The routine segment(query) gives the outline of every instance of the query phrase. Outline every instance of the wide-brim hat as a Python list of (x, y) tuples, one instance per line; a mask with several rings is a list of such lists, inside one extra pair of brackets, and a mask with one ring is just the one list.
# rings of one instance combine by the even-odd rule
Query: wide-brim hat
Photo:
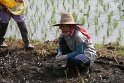
[(68, 24), (81, 25), (77, 23), (76, 24), (73, 17), (71, 13), (67, 13), (63, 12), (65, 13), (61, 13), (61, 16), (60, 23), (52, 25), (55, 26), (59, 26), (63, 24)]
[(15, 2), (18, 4), (16, 6), (12, 8), (8, 8), (8, 9), (12, 14), (17, 15), (22, 15), (24, 12), (25, 6), (26, 6), (24, 2), (20, 3), (21, 2)]

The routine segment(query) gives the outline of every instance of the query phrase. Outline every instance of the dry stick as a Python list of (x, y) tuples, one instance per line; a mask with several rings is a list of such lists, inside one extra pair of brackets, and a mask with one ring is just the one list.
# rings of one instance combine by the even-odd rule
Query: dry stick
[(10, 48), (7, 53), (6, 57), (9, 57), (10, 55)]
[(81, 76), (79, 71), (77, 67), (76, 68), (76, 69), (78, 73), (78, 75), (82, 83), (85, 83), (83, 78)]
[(115, 51), (116, 51), (117, 47), (116, 46), (113, 52), (114, 55), (115, 53), (114, 58), (117, 63), (118, 65), (119, 63), (116, 57), (117, 57), (117, 55)]
[(66, 82), (68, 82), (67, 77), (67, 70), (65, 70), (66, 80)]

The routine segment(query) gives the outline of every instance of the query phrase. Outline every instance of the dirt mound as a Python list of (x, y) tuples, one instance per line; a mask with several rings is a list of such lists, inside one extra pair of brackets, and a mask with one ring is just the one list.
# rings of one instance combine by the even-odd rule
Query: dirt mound
[[(99, 56), (97, 60), (96, 60), (94, 64), (92, 64), (89, 70), (89, 73), (78, 73), (78, 75), (68, 74), (64, 68), (61, 66), (66, 62), (58, 63), (53, 60), (56, 54), (55, 49), (57, 48), (52, 45), (55, 45), (52, 43), (48, 43), (48, 42), (41, 45), (37, 45), (35, 50), (26, 50), (20, 47), (16, 47), (2, 48), (0, 50), (0, 83), (85, 83), (123, 83), (124, 81), (124, 58), (122, 57), (111, 57)], [(54, 49), (50, 49), (53, 48), (54, 47)]]

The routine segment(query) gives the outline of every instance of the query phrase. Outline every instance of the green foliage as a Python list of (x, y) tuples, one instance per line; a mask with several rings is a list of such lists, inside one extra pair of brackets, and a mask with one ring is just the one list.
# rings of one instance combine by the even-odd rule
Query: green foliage
[(84, 0), (84, 3), (87, 5), (89, 2), (89, 0)]
[(111, 22), (111, 20), (113, 15), (113, 11), (109, 13), (108, 16), (108, 26)]
[(116, 39), (116, 43), (120, 44), (120, 43), (122, 36), (122, 32), (120, 28), (119, 30), (119, 34), (117, 38)]
[(106, 13), (109, 8), (109, 3), (105, 4), (103, 6), (104, 11), (105, 11)]
[(99, 25), (98, 24), (98, 16), (95, 16), (94, 19), (95, 26)]
[(78, 16), (74, 11), (72, 14), (74, 18), (75, 22), (77, 22), (77, 18)]
[(118, 20), (115, 20), (114, 18), (114, 24), (113, 22), (114, 28), (118, 28), (117, 27), (119, 24)]
[(95, 45), (93, 46), (97, 49), (102, 49), (106, 48), (107, 50), (106, 46), (111, 46), (116, 48), (117, 57), (118, 56), (124, 56), (124, 45), (121, 45), (121, 44), (117, 42), (115, 42), (108, 44), (104, 45), (100, 43), (93, 44)]
[(85, 19), (84, 15), (82, 15), (81, 20), (81, 24), (84, 25), (86, 20)]
[(118, 48), (118, 50), (120, 50), (124, 51), (124, 45), (119, 45)]
[[(87, 27), (88, 27), (88, 31), (89, 29), (93, 29), (92, 30), (95, 36), (98, 36), (102, 32), (100, 32), (102, 28), (105, 29), (104, 32), (105, 34), (101, 35), (103, 36), (102, 42), (105, 43), (111, 35), (112, 34), (113, 34), (115, 30), (119, 30), (119, 28), (123, 28), (123, 24), (124, 14), (121, 10), (124, 4), (124, 0), (119, 1), (117, 0), (111, 1), (111, 2), (107, 2), (104, 0), (96, 0), (95, 3), (93, 3), (94, 6), (93, 7), (91, 2), (93, 2), (92, 0), (56, 0), (38, 0), (38, 4), (36, 0), (28, 0), (30, 1), (26, 1), (27, 6), (25, 10), (26, 18), (26, 22), (28, 30), (29, 28), (30, 39), (33, 35), (36, 39), (35, 35), (37, 35), (37, 30), (41, 30), (41, 32), (40, 36), (42, 35), (44, 39), (48, 37), (48, 31), (53, 30), (52, 28), (51, 30), (51, 25), (56, 23), (58, 20), (58, 14), (60, 14), (62, 12), (69, 12), (73, 13), (74, 18), (75, 22), (78, 22)], [(119, 32), (119, 34), (116, 39), (118, 40), (116, 42), (120, 43), (121, 39), (122, 41), (123, 34)], [(13, 27), (15, 27), (15, 23), (12, 21), (9, 26), (10, 28), (9, 32), (10, 31), (13, 31)], [(53, 33), (55, 33), (55, 38), (57, 37), (58, 33), (59, 32), (55, 29)], [(17, 32), (14, 32), (12, 36), (16, 37)], [(116, 9), (111, 9), (113, 8), (113, 4), (115, 4), (116, 7), (114, 7)], [(42, 27), (46, 27), (47, 29), (42, 28)], [(117, 11), (116, 10), (117, 7)], [(89, 28), (90, 26), (91, 28)], [(92, 33), (91, 31), (90, 33)], [(42, 38), (41, 40), (43, 40)]]
[(117, 49), (117, 52), (118, 56), (123, 56), (124, 58), (124, 45), (119, 45)]
[(116, 53), (118, 53), (118, 56), (123, 56), (124, 58), (124, 50), (120, 50)]
[(104, 47), (104, 45), (100, 43), (95, 43), (94, 46), (95, 48), (99, 49)]

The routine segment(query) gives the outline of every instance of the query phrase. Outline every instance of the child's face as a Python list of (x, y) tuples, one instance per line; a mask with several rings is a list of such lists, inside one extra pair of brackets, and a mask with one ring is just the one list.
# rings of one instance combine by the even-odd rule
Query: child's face
[(68, 34), (70, 30), (70, 25), (63, 24), (59, 26), (63, 34)]

